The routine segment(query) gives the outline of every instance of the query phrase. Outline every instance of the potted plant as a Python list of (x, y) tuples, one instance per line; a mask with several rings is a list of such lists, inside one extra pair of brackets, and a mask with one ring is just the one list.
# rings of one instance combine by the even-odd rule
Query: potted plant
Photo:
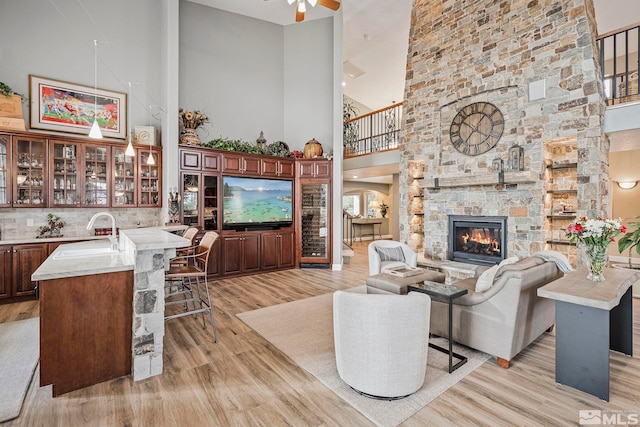
[[(624, 267), (631, 269), (640, 269), (640, 265), (634, 265), (632, 262), (632, 251), (635, 247), (637, 255), (640, 255), (640, 221), (629, 222), (629, 226), (627, 229), (627, 233), (623, 237), (619, 239), (618, 244), (618, 249), (621, 254), (623, 251), (628, 250), (628, 264)], [(640, 220), (640, 216), (633, 218), (639, 220)], [(622, 267), (624, 265), (617, 265), (618, 267)]]
[(386, 203), (382, 202), (379, 206), (379, 208), (382, 218), (385, 218), (389, 207)]
[(358, 114), (357, 108), (353, 105), (353, 101), (343, 98), (343, 139), (344, 155), (350, 155), (355, 153), (358, 134), (357, 124), (354, 122), (345, 123), (355, 118)]

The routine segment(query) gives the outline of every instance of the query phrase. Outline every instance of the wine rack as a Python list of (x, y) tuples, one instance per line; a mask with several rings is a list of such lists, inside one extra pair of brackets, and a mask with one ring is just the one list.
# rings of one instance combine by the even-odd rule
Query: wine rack
[(328, 258), (328, 229), (327, 225), (328, 219), (327, 214), (328, 184), (304, 184), (302, 187), (302, 217), (301, 229), (302, 237), (302, 243), (301, 254), (303, 258)]

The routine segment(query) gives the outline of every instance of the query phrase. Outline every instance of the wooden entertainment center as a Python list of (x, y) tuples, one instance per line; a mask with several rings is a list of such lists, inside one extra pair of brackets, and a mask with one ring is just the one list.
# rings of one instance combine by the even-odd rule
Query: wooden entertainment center
[[(332, 229), (331, 224), (331, 161), (324, 158), (300, 159), (234, 152), (187, 145), (180, 145), (180, 219), (183, 224), (200, 228), (201, 232), (214, 231), (221, 235), (216, 243), (209, 262), (209, 276), (232, 276), (300, 267), (329, 267), (331, 262)], [(293, 211), (283, 208), (283, 214), (290, 222), (260, 223), (241, 223), (236, 226), (228, 220), (230, 212), (224, 212), (225, 177), (228, 181), (235, 177), (285, 181), (291, 183)]]

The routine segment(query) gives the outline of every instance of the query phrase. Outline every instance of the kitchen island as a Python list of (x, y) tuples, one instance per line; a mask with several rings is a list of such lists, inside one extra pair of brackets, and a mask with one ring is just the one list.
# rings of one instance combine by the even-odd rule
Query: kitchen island
[(54, 396), (132, 373), (135, 381), (162, 373), (162, 343), (164, 335), (164, 271), (177, 248), (190, 246), (190, 241), (158, 228), (140, 228), (121, 231), (117, 249), (112, 247), (110, 241), (98, 240), (60, 245), (32, 275), (32, 280), (39, 282), (40, 305), (40, 386), (52, 384)]

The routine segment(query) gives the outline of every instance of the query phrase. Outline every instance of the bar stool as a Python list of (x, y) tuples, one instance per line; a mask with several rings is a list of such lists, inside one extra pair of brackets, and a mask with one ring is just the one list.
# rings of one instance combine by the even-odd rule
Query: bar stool
[(176, 258), (171, 260), (171, 264), (186, 264), (187, 259), (181, 258), (185, 256), (194, 254), (198, 246), (194, 246), (194, 242), (195, 238), (199, 231), (198, 227), (190, 227), (184, 231), (182, 237), (190, 241), (190, 246), (185, 248), (180, 248), (176, 250)]
[(180, 256), (173, 259), (168, 270), (165, 274), (165, 307), (180, 304), (184, 305), (184, 311), (173, 314), (165, 315), (165, 321), (183, 316), (203, 314), (203, 328), (206, 329), (206, 322), (205, 313), (209, 313), (214, 336), (214, 342), (217, 342), (217, 334), (207, 281), (207, 269), (209, 256), (215, 242), (219, 236), (216, 232), (210, 231), (205, 234), (196, 248), (193, 254)]

